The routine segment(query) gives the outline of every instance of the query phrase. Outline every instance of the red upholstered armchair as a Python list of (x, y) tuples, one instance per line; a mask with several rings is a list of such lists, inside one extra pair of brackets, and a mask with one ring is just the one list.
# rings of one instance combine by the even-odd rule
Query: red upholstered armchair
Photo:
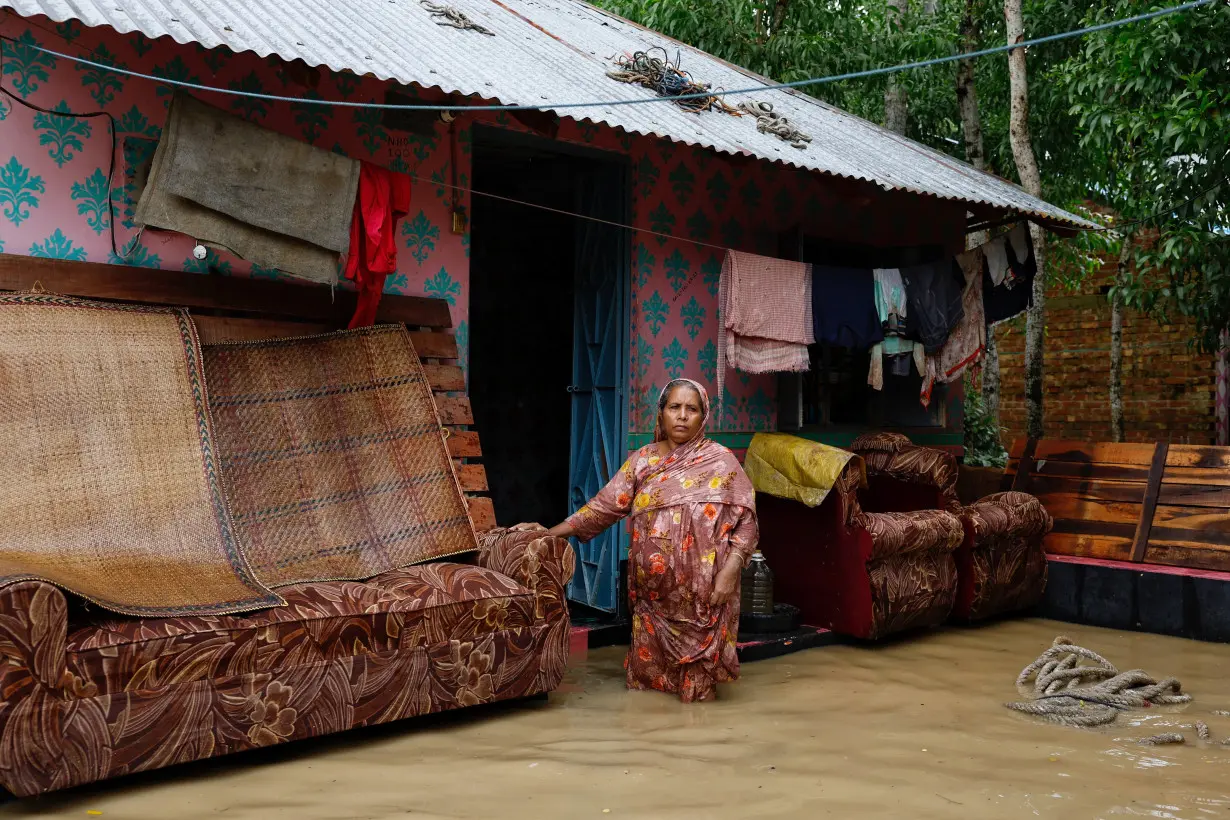
[(775, 573), (777, 599), (800, 607), (805, 622), (864, 639), (875, 639), (908, 629), (938, 625), (948, 618), (957, 593), (957, 573), (953, 555), (965, 536), (960, 518), (947, 508), (947, 492), (955, 493), (956, 471), (954, 462), (950, 473), (936, 467), (937, 461), (921, 457), (904, 437), (878, 436), (858, 440), (867, 466), (865, 484), (860, 460), (851, 460), (823, 502), (816, 508), (762, 494), (757, 497), (763, 550)]

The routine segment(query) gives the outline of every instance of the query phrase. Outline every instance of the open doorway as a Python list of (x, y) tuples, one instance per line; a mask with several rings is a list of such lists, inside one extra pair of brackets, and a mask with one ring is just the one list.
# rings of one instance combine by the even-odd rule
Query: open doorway
[[(563, 212), (558, 213), (479, 194), (472, 199), (470, 335), (470, 393), (497, 519), (504, 525), (528, 520), (549, 526), (562, 520), (602, 486), (623, 461), (626, 436), (624, 399), (627, 374), (628, 237), (622, 230), (567, 215), (579, 212), (621, 223), (626, 218), (626, 171), (621, 160), (569, 149), (550, 141), (520, 137), (488, 129), (476, 129), (473, 160), (474, 190)], [(579, 564), (569, 597), (602, 611), (618, 611), (618, 566), (623, 540), (618, 530), (578, 548)]]

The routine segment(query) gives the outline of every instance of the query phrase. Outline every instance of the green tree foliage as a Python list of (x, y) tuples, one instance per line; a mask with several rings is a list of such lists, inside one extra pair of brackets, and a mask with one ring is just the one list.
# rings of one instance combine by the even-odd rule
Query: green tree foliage
[[(1226, 43), (1230, 41), (1230, 5), (1217, 3), (1188, 12), (1092, 35), (1055, 72), (1057, 83), (1069, 97), (1071, 115), (1077, 118), (1081, 152), (1104, 163), (1089, 179), (1095, 196), (1116, 212), (1117, 233), (1124, 238), (1139, 234), (1144, 241), (1132, 242), (1132, 264), (1118, 284), (1125, 305), (1164, 318), (1175, 312), (1195, 318), (1202, 348), (1213, 349), (1222, 330), (1230, 324), (1230, 181), (1230, 63), (1226, 58)], [(1088, 12), (1083, 21), (1088, 24), (1145, 12), (1157, 6), (1140, 0), (1114, 0)]]

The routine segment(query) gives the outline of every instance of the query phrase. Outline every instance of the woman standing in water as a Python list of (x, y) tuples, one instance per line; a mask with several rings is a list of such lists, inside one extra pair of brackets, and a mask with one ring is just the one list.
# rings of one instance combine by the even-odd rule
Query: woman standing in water
[(695, 382), (680, 378), (669, 383), (659, 398), (654, 442), (633, 454), (605, 488), (566, 521), (548, 531), (552, 535), (588, 541), (623, 518), (631, 516), (631, 546), (629, 552), (629, 596), (633, 609), (632, 642), (626, 661), (628, 688), (676, 692), (684, 702), (713, 698), (716, 683), (734, 681), (738, 675), (736, 643), (740, 604), (739, 587), (742, 570), (758, 541), (753, 487), (730, 450), (704, 437), (711, 407), (705, 389)]

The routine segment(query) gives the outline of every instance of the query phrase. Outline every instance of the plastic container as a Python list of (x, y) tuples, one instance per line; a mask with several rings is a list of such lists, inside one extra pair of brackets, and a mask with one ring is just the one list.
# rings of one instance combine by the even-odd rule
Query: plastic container
[(761, 552), (757, 549), (742, 572), (741, 585), (741, 611), (745, 614), (764, 616), (774, 615), (773, 584), (774, 576)]

